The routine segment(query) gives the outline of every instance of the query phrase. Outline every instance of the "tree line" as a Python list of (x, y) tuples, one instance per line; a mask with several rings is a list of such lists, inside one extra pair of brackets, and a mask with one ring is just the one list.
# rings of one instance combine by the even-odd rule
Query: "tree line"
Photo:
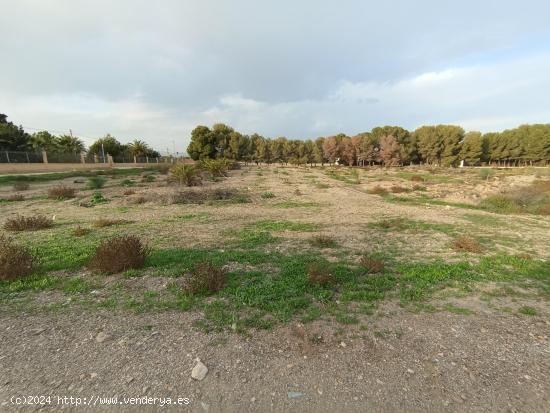
[(187, 151), (192, 159), (197, 160), (208, 158), (225, 158), (242, 161), (271, 163), (275, 162), (299, 165), (310, 164), (339, 163), (351, 166), (379, 165), (392, 166), (415, 164), (424, 164), (446, 166), (458, 166), (463, 160), (465, 165), (475, 166), (485, 164), (504, 166), (537, 165), (547, 165), (550, 161), (550, 124), (521, 125), (517, 128), (498, 132), (485, 133), (477, 132), (466, 132), (460, 126), (448, 125), (422, 126), (411, 132), (399, 126), (376, 127), (371, 130), (351, 137), (344, 134), (319, 138), (312, 140), (294, 140), (283, 137), (272, 139), (266, 138), (257, 134), (245, 135), (224, 124), (216, 124), (211, 128), (204, 126), (198, 126), (192, 131), (191, 138)]
[(63, 154), (87, 152), (88, 156), (92, 156), (96, 155), (100, 157), (104, 154), (108, 154), (114, 157), (121, 156), (128, 158), (135, 156), (140, 157), (149, 157), (153, 158), (160, 157), (159, 153), (151, 148), (147, 143), (142, 140), (136, 139), (128, 144), (123, 144), (114, 137), (109, 134), (96, 140), (88, 149), (82, 140), (71, 135), (54, 135), (46, 131), (41, 131), (30, 134), (24, 131), (23, 126), (18, 126), (7, 120), (7, 116), (0, 113), (0, 150), (5, 151), (39, 152), (45, 151), (50, 154)]

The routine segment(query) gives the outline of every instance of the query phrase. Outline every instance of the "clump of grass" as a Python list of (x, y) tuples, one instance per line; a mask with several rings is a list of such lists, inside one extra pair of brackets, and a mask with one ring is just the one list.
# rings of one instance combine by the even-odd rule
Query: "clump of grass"
[(384, 261), (380, 258), (373, 255), (366, 255), (361, 257), (359, 261), (359, 265), (369, 273), (374, 274), (381, 273), (384, 269), (385, 265)]
[(427, 187), (422, 185), (414, 184), (412, 188), (412, 190), (417, 191), (426, 191), (427, 189)]
[(167, 202), (174, 204), (202, 204), (206, 202), (218, 201), (222, 201), (234, 203), (245, 203), (249, 202), (248, 196), (240, 193), (235, 190), (230, 188), (224, 189), (218, 188), (220, 189), (189, 189), (171, 194)]
[(487, 181), (490, 178), (495, 175), (494, 169), (484, 168), (479, 170), (478, 172), (480, 179), (485, 180)]
[(30, 187), (30, 185), (28, 183), (24, 182), (15, 182), (13, 185), (13, 189), (17, 191), (25, 191), (29, 189)]
[(425, 182), (425, 178), (420, 175), (411, 175), (409, 179), (414, 182)]
[(59, 185), (48, 189), (47, 193), (47, 197), (50, 199), (62, 200), (67, 199), (74, 198), (75, 196), (75, 189), (73, 188), (68, 187), (64, 185)]
[(265, 192), (261, 194), (261, 198), (264, 199), (270, 199), (275, 197), (275, 195), (271, 192), (267, 191), (269, 192)]
[(97, 228), (102, 228), (117, 225), (125, 224), (130, 223), (130, 221), (122, 219), (116, 219), (100, 218), (92, 222), (92, 227)]
[(336, 240), (332, 237), (328, 235), (319, 235), (312, 237), (309, 241), (311, 245), (316, 247), (323, 248), (334, 248), (338, 245), (337, 244)]
[(98, 204), (107, 202), (107, 199), (100, 193), (102, 192), (94, 192), (90, 200), (90, 204), (92, 205), (96, 205)]
[(175, 181), (179, 183), (179, 185), (192, 186), (196, 186), (201, 184), (200, 172), (198, 168), (194, 165), (184, 164), (177, 164), (170, 169), (171, 176), (171, 180)]
[(537, 312), (535, 308), (528, 306), (523, 306), (518, 309), (518, 311), (519, 313), (525, 315), (533, 316), (537, 315)]
[(334, 278), (326, 267), (315, 263), (316, 264), (311, 264), (307, 266), (306, 271), (306, 276), (307, 280), (310, 285), (317, 285), (326, 286), (334, 283)]
[(151, 183), (156, 181), (156, 177), (152, 174), (147, 174), (143, 176), (142, 175), (141, 182), (144, 183)]
[(388, 191), (384, 188), (378, 185), (372, 188), (373, 189), (368, 190), (368, 193), (373, 194), (384, 195), (388, 193)]
[(504, 195), (493, 195), (484, 199), (480, 204), (481, 208), (491, 211), (501, 213), (516, 213), (520, 211), (519, 206), (511, 199)]
[(27, 217), (18, 215), (18, 216), (10, 218), (6, 221), (4, 225), (4, 229), (10, 231), (31, 231), (49, 228), (53, 226), (53, 221), (49, 218), (42, 215), (31, 216)]
[(468, 236), (462, 235), (452, 241), (451, 246), (454, 250), (475, 253), (480, 253), (483, 251), (483, 247), (479, 243), (479, 242), (472, 238)]
[(127, 189), (129, 190), (125, 190), (123, 193), (124, 196), (128, 196), (133, 195), (136, 193), (135, 190), (131, 189)]
[(137, 237), (133, 235), (118, 236), (104, 241), (97, 247), (94, 255), (91, 260), (89, 266), (91, 269), (99, 271), (103, 273), (118, 273), (132, 269), (141, 268), (144, 264), (146, 258), (151, 250)]
[(80, 226), (78, 226), (71, 231), (71, 235), (78, 237), (80, 237), (88, 234), (91, 230), (87, 228), (84, 228)]
[(391, 192), (394, 193), (401, 193), (408, 192), (411, 191), (407, 188), (401, 186), (395, 185), (393, 185), (390, 189)]
[(87, 188), (90, 189), (99, 189), (103, 188), (107, 180), (104, 177), (100, 176), (92, 176), (88, 178), (87, 183)]
[(6, 200), (12, 202), (22, 201), (25, 199), (23, 195), (19, 194), (14, 194), (7, 197)]
[(507, 191), (503, 193), (490, 196), (486, 198), (480, 203), (480, 207), (489, 211), (499, 213), (530, 213), (542, 215), (550, 215), (550, 181), (537, 181), (530, 185), (530, 186)]
[(134, 181), (130, 179), (125, 179), (121, 181), (120, 185), (124, 187), (130, 187), (135, 185), (135, 181)]
[(183, 282), (183, 290), (190, 294), (210, 294), (218, 291), (222, 289), (226, 286), (228, 277), (228, 272), (225, 268), (213, 265), (212, 263), (206, 262), (200, 262), (195, 265)]
[(11, 239), (0, 233), (0, 280), (11, 280), (20, 278), (31, 274), (35, 269), (37, 265), (37, 261), (28, 249), (15, 243)]
[(296, 188), (293, 193), (295, 194), (293, 195), (301, 196), (304, 194), (299, 190), (301, 189)]

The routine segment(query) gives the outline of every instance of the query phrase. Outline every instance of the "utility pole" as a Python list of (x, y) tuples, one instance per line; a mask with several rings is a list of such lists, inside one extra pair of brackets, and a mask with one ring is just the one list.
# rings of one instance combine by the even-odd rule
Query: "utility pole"
[(173, 140), (173, 151), (175, 157), (176, 155), (176, 151), (175, 140)]
[(102, 150), (103, 163), (105, 163), (105, 157), (104, 146), (102, 142), (101, 146)]

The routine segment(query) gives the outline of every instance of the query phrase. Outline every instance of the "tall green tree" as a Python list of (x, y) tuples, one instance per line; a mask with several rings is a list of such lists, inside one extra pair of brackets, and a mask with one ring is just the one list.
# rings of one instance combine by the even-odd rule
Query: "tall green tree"
[(23, 130), (22, 126), (17, 126), (7, 120), (7, 116), (0, 113), (0, 150), (7, 151), (24, 151), (29, 149), (30, 145), (30, 136)]
[(481, 132), (472, 131), (465, 134), (463, 143), (461, 144), (460, 158), (464, 160), (466, 165), (474, 166), (479, 165), (484, 157), (484, 140)]

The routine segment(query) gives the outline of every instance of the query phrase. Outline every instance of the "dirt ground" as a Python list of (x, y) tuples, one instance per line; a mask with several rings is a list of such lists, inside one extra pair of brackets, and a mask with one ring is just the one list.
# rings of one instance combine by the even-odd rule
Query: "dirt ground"
[[(361, 315), (361, 324), (347, 325), (326, 317), (303, 325), (298, 319), (278, 325), (270, 330), (254, 330), (241, 334), (226, 330), (206, 333), (193, 327), (201, 311), (155, 311), (138, 314), (120, 309), (108, 310), (70, 304), (72, 299), (58, 291), (48, 290), (14, 296), (0, 306), (0, 411), (79, 411), (85, 408), (92, 411), (328, 411), (472, 411), (546, 412), (550, 405), (550, 301), (530, 292), (528, 284), (517, 288), (516, 295), (486, 296), (503, 285), (485, 282), (469, 294), (455, 294), (449, 289), (437, 292), (427, 301), (439, 311), (413, 311), (391, 298), (380, 303), (373, 314)], [(17, 235), (18, 241), (40, 244), (79, 225), (86, 226), (101, 216), (131, 221), (123, 230), (138, 233), (154, 248), (225, 248), (239, 230), (262, 221), (286, 221), (315, 224), (314, 234), (330, 235), (342, 248), (322, 251), (329, 261), (337, 262), (344, 253), (350, 260), (366, 251), (390, 250), (400, 261), (443, 260), (451, 262), (465, 258), (448, 246), (457, 233), (479, 238), (487, 253), (523, 254), (540, 261), (550, 258), (550, 218), (530, 215), (500, 215), (480, 210), (452, 207), (453, 201), (475, 204), (483, 196), (546, 177), (504, 172), (488, 180), (479, 179), (474, 171), (446, 173), (444, 179), (426, 178), (422, 195), (450, 203), (446, 205), (395, 203), (367, 192), (376, 186), (390, 187), (397, 185), (412, 189), (414, 182), (396, 173), (379, 169), (359, 172), (359, 184), (331, 178), (321, 168), (263, 167), (246, 167), (217, 182), (204, 182), (206, 188), (232, 188), (248, 196), (252, 203), (186, 205), (165, 203), (160, 200), (176, 190), (162, 176), (132, 188), (136, 194), (123, 196), (122, 178), (111, 179), (101, 193), (110, 201), (90, 208), (81, 206), (95, 191), (85, 190), (83, 181), (69, 177), (62, 182), (80, 189), (76, 199), (57, 201), (43, 199), (48, 188), (60, 182), (34, 184), (23, 194), (27, 200), (0, 204), (0, 226), (10, 215), (40, 213), (55, 218), (56, 230)], [(87, 299), (98, 299), (116, 282), (131, 292), (163, 290), (171, 279), (148, 272), (140, 278), (102, 277)], [(265, 247), (284, 253), (308, 251), (311, 232), (274, 231), (281, 241)], [(397, 218), (440, 226), (436, 229), (388, 232), (372, 225)], [(124, 397), (189, 398), (185, 406), (127, 405)], [(52, 396), (52, 402), (41, 406), (15, 405), (12, 396)], [(198, 357), (209, 370), (201, 382), (190, 378)], [(51, 272), (57, 277), (92, 276), (87, 269)], [(94, 407), (58, 403), (57, 396), (78, 398)], [(537, 309), (534, 316), (518, 315), (518, 308), (527, 305)], [(11, 187), (0, 187), (0, 199), (15, 193)], [(98, 398), (118, 397), (116, 406), (103, 404)], [(41, 311), (44, 304), (59, 306), (56, 310)], [(121, 228), (105, 228), (105, 234), (116, 234)], [(450, 302), (461, 311), (442, 310)], [(468, 260), (477, 261), (476, 255), (467, 255)], [(418, 196), (414, 191), (403, 196)]]

